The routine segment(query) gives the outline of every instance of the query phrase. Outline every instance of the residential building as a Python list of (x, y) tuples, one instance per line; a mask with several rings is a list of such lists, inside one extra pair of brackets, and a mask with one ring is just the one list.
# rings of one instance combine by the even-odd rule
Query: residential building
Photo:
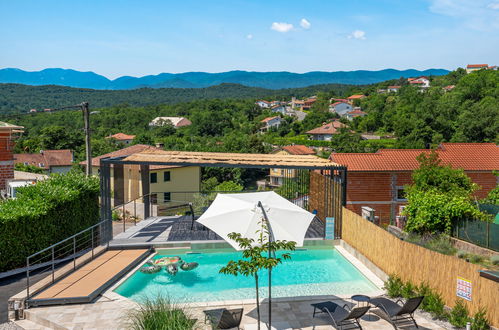
[(455, 85), (449, 85), (444, 87), (443, 86), (443, 90), (446, 92), (453, 90), (455, 87)]
[(294, 97), (292, 97), (291, 104), (292, 109), (303, 110), (303, 105), (304, 107), (305, 103), (303, 100), (299, 100)]
[(336, 120), (306, 132), (306, 134), (310, 135), (310, 139), (312, 140), (329, 141), (331, 140), (333, 135), (339, 133), (339, 128), (344, 127), (346, 125)]
[(347, 119), (351, 121), (352, 120), (357, 117), (363, 117), (367, 115), (367, 113), (363, 111), (362, 111), (360, 107), (357, 107), (353, 110), (348, 112), (344, 115)]
[(4, 122), (0, 122), (0, 191), (5, 191), (7, 187), (7, 181), (14, 179), (14, 156), (13, 152), (14, 144), (14, 140), (17, 133), (22, 132), (23, 127), (11, 124)]
[(353, 110), (353, 106), (350, 103), (338, 101), (329, 105), (329, 110), (330, 112), (334, 112), (341, 116), (352, 110)]
[[(200, 167), (196, 166), (177, 166), (151, 165), (149, 169), (149, 190), (152, 195), (152, 199), (159, 204), (163, 204), (169, 201), (188, 202), (193, 202), (196, 193), (200, 191), (201, 176)], [(122, 167), (111, 167), (111, 188), (114, 193), (114, 205), (119, 205), (142, 197), (142, 181), (140, 165), (123, 165)], [(99, 175), (100, 171), (100, 160), (104, 158), (115, 157), (123, 157), (149, 150), (162, 150), (148, 145), (141, 144), (137, 144), (106, 154), (92, 158), (92, 174)], [(114, 173), (120, 180), (114, 180)], [(86, 165), (86, 161), (82, 161), (80, 165)]]
[(267, 101), (263, 100), (257, 100), (255, 104), (259, 106), (261, 108), (269, 108), (271, 107), (271, 103)]
[(489, 68), (488, 64), (468, 64), (466, 68), (466, 72), (469, 73), (483, 69), (487, 69)]
[[(361, 207), (366, 206), (375, 210), (375, 214), (382, 222), (386, 223), (400, 215), (401, 209), (406, 203), (404, 192), (404, 186), (412, 183), (412, 172), (419, 167), (416, 157), (422, 153), (431, 151), (427, 149), (382, 149), (375, 153), (334, 153), (329, 157), (333, 162), (347, 166), (348, 171), (347, 190), (347, 207), (361, 215)], [(499, 147), (492, 143), (442, 143), (436, 150), (443, 163), (448, 164), (455, 168), (461, 168), (477, 184), (481, 187), (476, 193), (477, 200), (483, 198), (498, 184), (498, 179), (492, 172), (499, 169)]]
[(135, 138), (135, 135), (129, 135), (122, 133), (116, 133), (116, 134), (106, 137), (106, 139), (112, 139), (116, 141), (125, 145), (128, 145), (132, 143), (134, 138)]
[(273, 116), (275, 117), (268, 117), (260, 121), (263, 123), (263, 127), (260, 128), (261, 131), (264, 132), (274, 128), (278, 128), (281, 124), (282, 120), (282, 118), (278, 116)]
[(354, 94), (356, 95), (352, 95), (348, 97), (347, 96), (347, 100), (351, 103), (352, 103), (356, 100), (360, 100), (366, 98), (366, 96), (361, 94)]
[(420, 76), (422, 77), (414, 78), (408, 78), (408, 81), (410, 85), (416, 86), (422, 88), (429, 88), (430, 86), (430, 82), (428, 78), (424, 76)]
[(387, 88), (387, 92), (394, 93), (398, 92), (400, 90), (401, 86), (395, 85), (391, 86), (388, 86)]
[(275, 107), (273, 106), (284, 104), (284, 103), (280, 101), (275, 100), (270, 102), (270, 107)]
[[(296, 178), (299, 174), (296, 170), (292, 169), (272, 168), (269, 171), (269, 186), (274, 187), (278, 187), (282, 185), (285, 179), (292, 179)], [(312, 149), (304, 145), (287, 145), (289, 146), (284, 146), (277, 149), (273, 152), (274, 154), (291, 155), (315, 155), (315, 151)]]
[(155, 117), (149, 124), (149, 126), (164, 126), (165, 124), (169, 122), (176, 128), (192, 125), (192, 122), (186, 118), (182, 117)]
[(46, 174), (57, 173), (65, 173), (69, 172), (72, 168), (74, 159), (73, 158), (73, 151), (68, 149), (64, 149), (60, 150), (42, 150), (38, 153), (23, 153), (14, 155), (14, 164), (18, 164), (29, 165), (33, 166), (38, 167), (44, 170)]
[(317, 100), (316, 96), (313, 96), (303, 101), (303, 105), (302, 110), (309, 110), (312, 106)]
[(271, 107), (271, 111), (276, 113), (280, 113), (284, 115), (287, 113), (287, 107), (285, 105), (277, 104)]

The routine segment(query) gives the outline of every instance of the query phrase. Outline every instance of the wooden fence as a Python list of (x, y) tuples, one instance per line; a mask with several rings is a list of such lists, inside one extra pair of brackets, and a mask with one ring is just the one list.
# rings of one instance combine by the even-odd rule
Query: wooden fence
[(309, 201), (308, 203), (310, 211), (316, 211), (317, 216), (320, 220), (325, 221), (326, 217), (335, 217), (335, 234), (336, 238), (340, 238), (341, 228), (342, 204), (343, 188), (338, 174), (330, 171), (323, 171), (327, 173), (321, 173), (318, 171), (310, 171), (310, 178)]
[[(494, 327), (499, 327), (499, 283), (493, 281), (480, 276), (478, 271), (483, 269), (481, 266), (469, 263), (454, 256), (447, 256), (401, 240), (346, 208), (343, 208), (343, 214), (342, 239), (362, 254), (387, 274), (398, 274), (405, 282), (409, 280), (416, 284), (427, 282), (430, 286), (441, 294), (447, 306), (454, 306), (456, 299), (462, 299), (468, 307), (471, 313), (476, 312), (480, 306), (486, 308), (488, 318)], [(467, 301), (456, 296), (456, 287), (458, 276), (472, 282), (472, 301)]]

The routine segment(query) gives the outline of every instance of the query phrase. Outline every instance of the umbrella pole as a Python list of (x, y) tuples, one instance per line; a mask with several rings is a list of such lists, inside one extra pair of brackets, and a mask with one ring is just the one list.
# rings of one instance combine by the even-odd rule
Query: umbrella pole
[[(269, 299), (268, 306), (268, 312), (269, 316), (268, 327), (269, 330), (272, 328), (271, 325), (272, 316), (271, 307), (272, 302), (271, 287), (271, 277), (272, 267), (269, 267), (268, 272), (269, 279), (268, 290), (268, 295)], [(266, 213), (264, 208), (261, 202), (259, 200), (258, 205), (261, 208), (264, 219), (267, 225), (267, 227), (269, 234), (269, 244), (273, 239), (273, 235), (269, 220)], [(269, 258), (273, 257), (272, 256), (272, 252), (270, 248), (270, 243), (269, 246), (269, 250), (268, 248)]]

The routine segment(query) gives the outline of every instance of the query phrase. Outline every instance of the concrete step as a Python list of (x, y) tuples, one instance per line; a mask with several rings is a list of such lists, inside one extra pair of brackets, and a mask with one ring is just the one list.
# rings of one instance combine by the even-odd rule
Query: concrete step
[(51, 329), (51, 328), (41, 325), (29, 320), (25, 319), (23, 320), (19, 320), (14, 322), (14, 323), (19, 329), (32, 330), (47, 330)]

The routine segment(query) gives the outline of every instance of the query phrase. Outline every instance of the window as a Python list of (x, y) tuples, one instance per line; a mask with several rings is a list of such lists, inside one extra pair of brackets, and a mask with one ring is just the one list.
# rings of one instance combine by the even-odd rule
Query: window
[(165, 192), (164, 195), (163, 202), (170, 202), (171, 200), (171, 193), (169, 192)]
[(149, 201), (153, 204), (157, 204), (157, 194), (151, 194), (151, 199), (150, 197), (151, 201)]
[(157, 183), (157, 173), (150, 173), (150, 183)]
[(397, 187), (396, 196), (397, 201), (406, 201), (406, 194), (403, 187)]
[(171, 175), (170, 171), (165, 171), (164, 174), (164, 182), (167, 182), (171, 180)]

